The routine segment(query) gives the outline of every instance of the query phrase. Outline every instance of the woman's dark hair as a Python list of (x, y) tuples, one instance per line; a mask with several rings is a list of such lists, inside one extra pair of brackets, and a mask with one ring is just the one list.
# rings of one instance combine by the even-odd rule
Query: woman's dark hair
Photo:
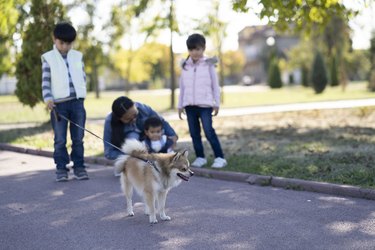
[(69, 43), (73, 42), (76, 38), (76, 31), (75, 29), (70, 23), (66, 22), (61, 22), (56, 25), (54, 29), (53, 34), (55, 38)]
[[(186, 41), (186, 43), (188, 50), (191, 50), (201, 48), (205, 49), (206, 43), (206, 41), (203, 35), (197, 33), (193, 33), (195, 34), (190, 35)], [(186, 61), (188, 60), (189, 56), (190, 55), (188, 55), (184, 62), (182, 66), (183, 69), (185, 69)]]
[(112, 130), (111, 139), (111, 143), (115, 145), (116, 146), (121, 147), (122, 143), (123, 143), (125, 138), (124, 131), (124, 124), (120, 121), (121, 118), (127, 111), (129, 109), (134, 105), (134, 103), (130, 98), (123, 96), (121, 96), (114, 100), (112, 106), (112, 113), (111, 126)]

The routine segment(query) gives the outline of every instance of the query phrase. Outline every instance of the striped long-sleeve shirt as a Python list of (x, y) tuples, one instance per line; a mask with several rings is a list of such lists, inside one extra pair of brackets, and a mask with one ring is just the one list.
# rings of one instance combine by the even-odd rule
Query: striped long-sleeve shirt
[[(42, 67), (42, 94), (44, 102), (52, 101), (56, 103), (67, 101), (76, 98), (76, 93), (69, 70), (69, 66), (67, 58), (67, 55), (62, 55), (63, 58), (66, 64), (68, 70), (69, 82), (70, 94), (68, 97), (60, 99), (55, 100), (52, 94), (51, 85), (51, 73), (50, 66), (47, 61), (43, 60)], [(84, 69), (84, 65), (82, 61), (82, 68), (83, 72), (85, 72)], [(86, 77), (85, 73), (84, 73), (84, 78), (86, 82)]]

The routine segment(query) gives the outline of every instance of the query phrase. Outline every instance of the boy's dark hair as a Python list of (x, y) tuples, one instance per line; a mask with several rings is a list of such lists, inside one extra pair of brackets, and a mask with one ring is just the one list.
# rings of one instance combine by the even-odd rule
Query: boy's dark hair
[(56, 24), (56, 25), (54, 29), (53, 34), (55, 38), (69, 43), (73, 42), (76, 38), (76, 31), (74, 27), (71, 24), (67, 22), (63, 22)]
[[(191, 50), (201, 48), (205, 49), (206, 43), (206, 41), (203, 35), (197, 33), (193, 33), (195, 34), (190, 35), (187, 40), (186, 43), (188, 50)], [(189, 54), (183, 63), (182, 66), (183, 69), (185, 69), (186, 62), (189, 58), (190, 57)]]
[(121, 118), (127, 111), (130, 108), (134, 105), (134, 102), (129, 98), (125, 96), (121, 96), (114, 100), (112, 106), (112, 115), (111, 124), (112, 130), (111, 139), (111, 143), (115, 145), (116, 146), (121, 147), (121, 146), (125, 139), (124, 128), (125, 125), (121, 122)]
[(206, 41), (203, 35), (197, 33), (193, 33), (195, 34), (190, 35), (187, 40), (186, 43), (188, 50), (196, 49), (198, 48), (202, 48), (204, 49), (206, 45)]
[(146, 131), (150, 129), (148, 128), (162, 127), (162, 122), (160, 118), (158, 117), (150, 117), (147, 119), (146, 120), (144, 124), (144, 130)]

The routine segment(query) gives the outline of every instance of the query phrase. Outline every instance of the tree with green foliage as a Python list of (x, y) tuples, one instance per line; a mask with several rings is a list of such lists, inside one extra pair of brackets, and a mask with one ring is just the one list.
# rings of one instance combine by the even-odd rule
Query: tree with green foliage
[(223, 64), (223, 71), (224, 77), (228, 79), (233, 83), (235, 83), (239, 82), (241, 77), (243, 73), (243, 68), (245, 64), (245, 55), (237, 50), (238, 51), (227, 51), (223, 53), (223, 56), (222, 60)]
[[(143, 40), (145, 43), (150, 34), (146, 34), (144, 39), (141, 38), (142, 34), (141, 35), (142, 31), (140, 27), (140, 18), (134, 18), (139, 15), (136, 4), (135, 6), (133, 2), (127, 2), (125, 5), (121, 2), (112, 7), (110, 20), (106, 27), (108, 30), (111, 43), (109, 54), (111, 55), (110, 58), (114, 59), (118, 58), (118, 52), (122, 53), (126, 53), (126, 58), (123, 58), (126, 62), (123, 63), (114, 61), (110, 61), (111, 65), (115, 70), (118, 69), (119, 64), (121, 64), (120, 76), (123, 78), (125, 86), (124, 87), (126, 95), (130, 89), (131, 79), (135, 79), (132, 75), (134, 70), (133, 71), (134, 58), (136, 58), (137, 49), (134, 40)], [(126, 51), (122, 49), (120, 44), (121, 40), (125, 37), (127, 46)], [(123, 70), (126, 64), (126, 71)]]
[[(220, 2), (219, 0), (214, 0), (212, 6), (212, 11), (209, 12), (205, 19), (199, 20), (200, 24), (198, 25), (198, 29), (201, 30), (206, 37), (210, 37), (212, 39), (214, 47), (216, 48), (217, 55), (219, 58), (219, 67), (218, 71), (219, 79), (219, 83), (223, 92), (224, 82), (224, 73), (223, 54), (222, 49), (223, 45), (223, 41), (226, 36), (226, 31), (227, 23), (220, 20), (219, 16)], [(223, 102), (224, 95), (221, 95), (221, 102)]]
[(95, 14), (97, 10), (96, 3), (90, 0), (82, 0), (78, 3), (75, 3), (69, 6), (69, 10), (76, 8), (83, 9), (87, 14), (88, 18), (87, 22), (79, 25), (76, 39), (75, 46), (79, 51), (83, 53), (83, 58), (85, 67), (85, 71), (87, 78), (88, 91), (95, 91), (96, 98), (100, 98), (99, 81), (98, 76), (100, 67), (106, 62), (106, 58), (103, 51), (103, 44), (94, 33), (94, 22)]
[[(163, 44), (155, 43), (147, 43), (142, 46), (136, 50), (130, 50), (120, 49), (116, 54), (111, 55), (111, 59), (117, 71), (119, 71), (122, 77), (128, 77), (129, 81), (133, 83), (133, 84), (160, 80), (164, 80), (170, 77), (169, 65), (170, 65), (169, 57), (164, 56), (169, 53), (169, 48)], [(129, 65), (128, 57), (132, 57), (131, 65)], [(130, 66), (132, 69), (128, 75)]]
[(13, 37), (16, 32), (17, 28), (17, 24), (20, 18), (20, 13), (16, 7), (20, 5), (25, 1), (19, 0), (9, 0), (7, 1), (0, 1), (0, 62), (0, 79), (3, 74), (10, 74), (14, 73), (14, 61), (15, 53)]
[[(170, 67), (170, 77), (171, 99), (171, 109), (175, 108), (175, 97), (176, 79), (174, 58), (173, 47), (173, 34), (178, 32), (178, 25), (176, 21), (175, 12), (174, 0), (163, 0), (159, 1), (151, 0), (136, 0), (132, 1), (127, 1), (124, 3), (121, 2), (119, 5), (135, 14), (131, 16), (131, 19), (135, 19), (142, 20), (142, 27), (141, 32), (146, 33), (147, 38), (157, 34), (162, 30), (168, 30), (170, 33), (170, 43), (169, 47)], [(122, 31), (119, 28), (118, 31)]]
[(326, 87), (328, 82), (327, 73), (326, 67), (322, 56), (320, 52), (318, 50), (315, 55), (315, 56), (311, 72), (311, 80), (313, 88), (316, 94), (320, 94), (324, 91)]
[(42, 74), (41, 69), (41, 55), (48, 50), (52, 49), (53, 42), (52, 39), (52, 35), (55, 24), (59, 21), (63, 20), (65, 11), (59, 0), (42, 1), (36, 0), (32, 0), (31, 5), (28, 24), (22, 39), (22, 52), (20, 56), (17, 60), (16, 71), (16, 76), (18, 81), (15, 93), (21, 103), (33, 107), (42, 100), (41, 81)]
[(348, 76), (350, 80), (357, 81), (367, 81), (371, 66), (369, 55), (369, 51), (368, 49), (364, 49), (360, 50), (356, 49), (358, 50), (354, 50), (346, 55), (347, 73)]
[(279, 69), (278, 59), (276, 58), (272, 59), (272, 60), (268, 70), (268, 85), (273, 89), (277, 88), (281, 88), (283, 84), (281, 77), (280, 68)]
[[(278, 1), (262, 0), (256, 1), (261, 5), (261, 9), (257, 6), (250, 6), (250, 1), (246, 0), (233, 0), (232, 2), (234, 11), (247, 12), (251, 10), (258, 14), (261, 19), (268, 18), (270, 24), (279, 29), (284, 30), (290, 29), (291, 25), (298, 30), (302, 30), (309, 33), (318, 26), (323, 28), (329, 23), (332, 17), (337, 16), (343, 17), (345, 19), (349, 19), (359, 12), (346, 8), (342, 1), (334, 0), (300, 0)], [(366, 0), (363, 0), (363, 8), (366, 8)]]

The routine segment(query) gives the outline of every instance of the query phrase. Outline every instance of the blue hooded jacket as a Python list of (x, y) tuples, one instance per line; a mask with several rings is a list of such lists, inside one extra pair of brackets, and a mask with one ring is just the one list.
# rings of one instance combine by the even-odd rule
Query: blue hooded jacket
[[(136, 107), (139, 111), (134, 124), (124, 124), (124, 132), (125, 138), (132, 138), (140, 140), (144, 138), (144, 123), (147, 118), (156, 116), (161, 119), (163, 126), (164, 133), (167, 137), (172, 136), (178, 136), (174, 130), (167, 121), (166, 121), (155, 111), (149, 106), (138, 102), (135, 102)], [(114, 160), (119, 156), (124, 154), (124, 153), (110, 145), (104, 142), (104, 154), (107, 159)], [(104, 141), (111, 142), (112, 132), (111, 122), (112, 116), (112, 112), (105, 118), (104, 131), (104, 135), (103, 137)]]

